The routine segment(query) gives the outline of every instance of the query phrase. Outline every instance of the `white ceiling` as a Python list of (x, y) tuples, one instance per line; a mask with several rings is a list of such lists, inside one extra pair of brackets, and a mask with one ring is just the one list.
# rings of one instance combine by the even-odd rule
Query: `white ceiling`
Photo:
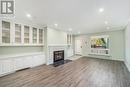
[[(130, 0), (15, 0), (15, 7), (16, 11), (15, 14), (16, 18), (34, 21), (41, 24), (46, 24), (51, 27), (52, 27), (66, 31), (68, 31), (69, 28), (72, 28), (72, 32), (75, 34), (77, 34), (80, 30), (81, 34), (88, 33), (92, 33), (108, 31), (116, 30), (123, 29), (126, 24), (130, 18)], [(33, 19), (28, 19), (26, 16), (27, 13), (31, 14), (32, 18)], [(104, 12), (100, 13), (99, 10), (99, 8), (104, 8)], [(105, 25), (104, 21), (108, 21), (108, 23), (109, 24)], [(56, 22), (58, 25), (56, 28), (54, 25)], [(107, 26), (111, 28), (108, 30), (106, 28)]]

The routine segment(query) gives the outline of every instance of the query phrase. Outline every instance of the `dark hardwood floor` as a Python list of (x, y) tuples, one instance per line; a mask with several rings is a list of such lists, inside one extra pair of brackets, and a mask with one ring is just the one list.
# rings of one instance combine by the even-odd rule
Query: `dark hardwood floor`
[(0, 78), (0, 87), (130, 87), (130, 74), (125, 66), (123, 62), (106, 60), (99, 59), (87, 58), (84, 57), (72, 62), (67, 63), (63, 65), (57, 67), (53, 67), (52, 65), (47, 66), (45, 65), (22, 71), (17, 72), (13, 74), (3, 77)]

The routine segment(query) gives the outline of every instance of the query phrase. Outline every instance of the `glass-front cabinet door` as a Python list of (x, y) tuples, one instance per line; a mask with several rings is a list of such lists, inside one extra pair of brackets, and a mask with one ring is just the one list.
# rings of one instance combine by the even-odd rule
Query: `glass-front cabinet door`
[(37, 28), (33, 28), (33, 43), (37, 43)]
[(15, 43), (21, 43), (21, 25), (19, 24), (15, 24)]
[(43, 29), (39, 29), (39, 44), (43, 44)]
[(29, 26), (24, 26), (24, 42), (25, 44), (29, 44)]
[(2, 43), (10, 43), (10, 22), (4, 21), (2, 21)]
[[(38, 45), (42, 46), (40, 45), (44, 45), (44, 29), (40, 28), (41, 27), (37, 28), (36, 25), (34, 28), (33, 26), (20, 23), (15, 22), (15, 21), (8, 20), (4, 19), (6, 20), (0, 20), (0, 46), (13, 46), (17, 45), (18, 46), (22, 45), (25, 46), (23, 45), (33, 46), (34, 43), (34, 46)], [(68, 43), (70, 42), (69, 40), (71, 39), (68, 39)], [(68, 38), (70, 38), (69, 35)]]
[(70, 45), (72, 44), (72, 34), (67, 34), (67, 44)]

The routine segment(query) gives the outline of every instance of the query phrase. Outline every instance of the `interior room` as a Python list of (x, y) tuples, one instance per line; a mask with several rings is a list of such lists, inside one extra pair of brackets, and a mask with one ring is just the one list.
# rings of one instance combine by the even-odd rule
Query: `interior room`
[(0, 87), (130, 87), (130, 23), (130, 0), (0, 0)]

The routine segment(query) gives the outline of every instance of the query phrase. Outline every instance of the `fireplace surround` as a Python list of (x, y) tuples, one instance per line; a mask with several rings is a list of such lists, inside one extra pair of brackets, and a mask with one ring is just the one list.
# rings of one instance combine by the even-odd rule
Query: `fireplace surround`
[(72, 60), (68, 60), (67, 55), (67, 45), (50, 45), (48, 46), (47, 57), (48, 55), (47, 60), (47, 65), (54, 65), (52, 66), (56, 67), (63, 64), (70, 62)]

